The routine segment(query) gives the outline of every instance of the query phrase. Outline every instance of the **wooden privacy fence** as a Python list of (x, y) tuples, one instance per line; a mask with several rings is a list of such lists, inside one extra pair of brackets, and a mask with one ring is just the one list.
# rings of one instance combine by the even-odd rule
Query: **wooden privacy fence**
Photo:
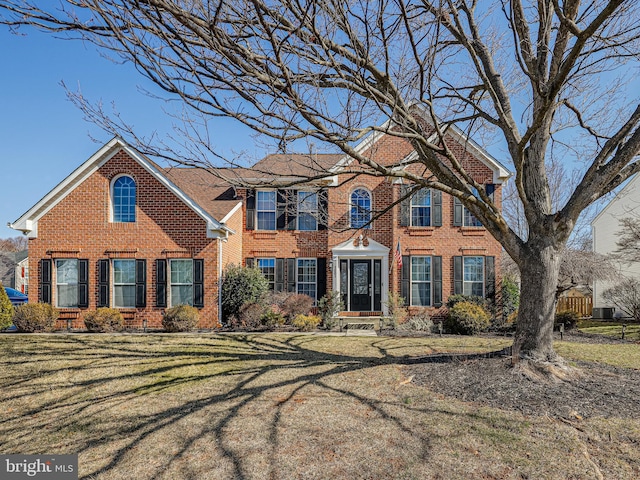
[(558, 299), (557, 306), (557, 311), (568, 310), (574, 311), (580, 315), (584, 317), (592, 315), (593, 305), (592, 298), (588, 297), (562, 297)]

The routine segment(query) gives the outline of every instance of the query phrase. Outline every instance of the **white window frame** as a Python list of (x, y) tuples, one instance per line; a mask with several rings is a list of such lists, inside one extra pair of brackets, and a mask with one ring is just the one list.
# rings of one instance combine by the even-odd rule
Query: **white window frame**
[[(79, 265), (78, 259), (72, 258), (61, 258), (54, 260), (55, 267), (56, 291), (56, 307), (61, 308), (77, 308), (79, 300), (78, 295)], [(76, 266), (76, 276), (75, 283), (68, 281), (63, 281), (59, 278), (60, 268), (59, 266), (60, 262), (69, 262), (71, 261), (75, 262)], [(60, 292), (60, 287), (71, 287), (71, 286), (75, 287), (75, 303), (62, 305), (60, 301), (61, 297)]]
[[(170, 307), (175, 306), (181, 303), (174, 303), (173, 287), (187, 286), (191, 286), (191, 295), (188, 297), (189, 301), (182, 304), (193, 306), (193, 296), (194, 280), (193, 259), (169, 259), (168, 279), (169, 289), (168, 295), (169, 303), (168, 301)], [(191, 282), (173, 282), (173, 278), (172, 274), (173, 266), (174, 262), (191, 262)]]
[[(463, 288), (462, 290), (464, 295), (475, 295), (480, 296), (484, 298), (485, 296), (486, 285), (485, 284), (485, 256), (463, 256), (462, 261)], [(481, 260), (480, 276), (480, 280), (467, 280), (467, 268), (466, 261), (472, 259), (476, 260), (479, 259)], [(482, 291), (480, 295), (473, 293), (473, 284), (477, 284), (481, 283), (482, 287)]]
[[(433, 306), (433, 264), (431, 256), (410, 256), (410, 288), (409, 293), (411, 306), (428, 307)], [(428, 280), (414, 280), (414, 259), (419, 259), (417, 258), (428, 259)], [(414, 292), (413, 288), (414, 284), (429, 284), (429, 289), (428, 304), (424, 305), (418, 305), (415, 300), (414, 296)]]
[[(432, 216), (433, 212), (432, 205), (433, 200), (432, 196), (432, 192), (430, 188), (423, 188), (418, 191), (411, 196), (410, 203), (410, 225), (413, 227), (427, 227), (431, 226), (433, 221)], [(429, 212), (429, 222), (425, 225), (414, 225), (414, 217), (413, 213), (414, 209), (419, 209), (421, 208), (427, 208)], [(420, 192), (424, 192), (422, 191), (427, 191), (426, 198), (428, 198), (428, 205), (415, 205), (414, 200)]]
[[(313, 296), (309, 295), (314, 301), (314, 306), (317, 301), (318, 267), (318, 263), (317, 258), (296, 258), (296, 292), (299, 294), (304, 294), (308, 295), (308, 292), (301, 291), (301, 287), (305, 285), (313, 285)], [(304, 279), (304, 270), (301, 276), (301, 268), (304, 269), (305, 267), (301, 263), (306, 261), (312, 261), (314, 264), (315, 273), (313, 282), (305, 281), (301, 281), (300, 278), (303, 277)]]
[[(135, 277), (136, 273), (135, 269), (136, 265), (136, 259), (112, 259), (112, 263), (111, 267), (112, 273), (112, 305), (116, 308), (135, 308), (136, 306), (135, 287), (136, 289), (136, 279)], [(133, 266), (133, 282), (116, 282), (116, 264), (120, 262), (132, 262)], [(132, 305), (118, 305), (116, 300), (117, 298), (116, 291), (118, 287), (133, 287)]]
[[(120, 174), (113, 178), (111, 182), (110, 190), (111, 196), (111, 219), (112, 223), (135, 223), (137, 220), (137, 206), (138, 188), (137, 183), (133, 176), (128, 174)], [(116, 182), (123, 178), (129, 178), (133, 183), (134, 189), (133, 202), (134, 200), (133, 220), (127, 220), (117, 219), (116, 212), (116, 205), (115, 186)]]
[[(256, 190), (256, 230), (271, 231), (277, 230), (277, 192), (274, 190)], [(273, 228), (260, 228), (260, 213), (273, 213)], [(273, 209), (260, 209), (260, 196), (269, 194), (267, 195), (273, 195)]]
[[(353, 189), (349, 194), (349, 224), (351, 228), (359, 228), (370, 229), (372, 222), (373, 198), (372, 194), (370, 190), (366, 188), (361, 186)], [(359, 208), (359, 205), (354, 205), (353, 200), (353, 195), (360, 190), (366, 193), (369, 199), (368, 219), (361, 225), (354, 225), (354, 221), (353, 208)]]
[[(275, 291), (276, 275), (276, 258), (268, 257), (255, 258), (255, 264), (256, 266), (267, 280), (270, 290)], [(269, 276), (266, 275), (263, 268), (273, 268), (273, 280), (270, 280)], [(262, 262), (269, 262), (271, 265), (263, 266), (259, 265)]]
[[(297, 193), (297, 223), (296, 228), (301, 231), (318, 231), (318, 191), (309, 191), (299, 190)], [(301, 224), (300, 220), (303, 215), (308, 215), (314, 220), (314, 228), (301, 228)], [(315, 204), (310, 208), (306, 205), (308, 197), (313, 196), (315, 197)], [(308, 196), (301, 200), (301, 195), (306, 195)], [(300, 208), (304, 206), (304, 208)]]

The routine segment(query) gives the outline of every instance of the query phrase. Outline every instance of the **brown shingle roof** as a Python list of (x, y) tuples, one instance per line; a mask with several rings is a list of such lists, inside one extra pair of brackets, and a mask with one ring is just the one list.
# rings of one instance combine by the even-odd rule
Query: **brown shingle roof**
[(320, 176), (337, 163), (340, 159), (344, 157), (344, 154), (270, 154), (255, 164), (251, 169), (256, 177), (268, 175), (295, 177), (316, 177)]

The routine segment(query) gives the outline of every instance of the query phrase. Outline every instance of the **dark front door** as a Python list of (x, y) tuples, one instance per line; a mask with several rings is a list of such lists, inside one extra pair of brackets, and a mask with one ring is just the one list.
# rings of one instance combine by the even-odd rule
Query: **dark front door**
[(351, 296), (350, 311), (371, 311), (371, 260), (350, 260), (350, 274), (351, 280), (350, 284)]

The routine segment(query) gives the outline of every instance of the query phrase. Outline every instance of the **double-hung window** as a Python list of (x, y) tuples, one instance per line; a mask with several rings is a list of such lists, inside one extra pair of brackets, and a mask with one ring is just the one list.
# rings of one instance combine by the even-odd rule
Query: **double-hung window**
[(317, 296), (316, 292), (317, 288), (317, 259), (297, 259), (297, 293), (307, 295), (315, 301)]
[(472, 295), (484, 297), (484, 257), (481, 256), (469, 257), (463, 257), (463, 291), (464, 295)]
[(427, 256), (411, 256), (411, 300), (410, 304), (413, 306), (430, 306), (431, 304), (432, 279), (431, 268), (431, 257)]
[(134, 308), (136, 305), (136, 261), (133, 259), (113, 259), (113, 303), (115, 308)]
[(170, 262), (170, 291), (171, 307), (182, 304), (189, 305), (193, 305), (194, 294), (193, 289), (194, 280), (193, 269), (193, 260), (189, 259), (172, 259)]
[(350, 202), (351, 206), (350, 215), (350, 223), (352, 228), (371, 228), (371, 195), (365, 188), (358, 188), (351, 193)]
[(258, 191), (256, 194), (257, 228), (259, 230), (276, 230), (276, 191)]
[(78, 290), (79, 268), (79, 264), (77, 259), (59, 259), (55, 260), (56, 274), (56, 289), (57, 307), (64, 308), (74, 308), (78, 306)]
[(263, 275), (267, 280), (270, 290), (275, 290), (275, 258), (257, 258), (257, 266)]
[(411, 212), (411, 226), (418, 227), (431, 226), (431, 189), (421, 189), (412, 196), (410, 204)]
[(298, 200), (297, 204), (298, 208), (298, 213), (297, 217), (298, 221), (298, 230), (309, 231), (317, 230), (318, 220), (317, 221), (318, 211), (318, 196), (316, 192), (298, 191), (297, 196)]

